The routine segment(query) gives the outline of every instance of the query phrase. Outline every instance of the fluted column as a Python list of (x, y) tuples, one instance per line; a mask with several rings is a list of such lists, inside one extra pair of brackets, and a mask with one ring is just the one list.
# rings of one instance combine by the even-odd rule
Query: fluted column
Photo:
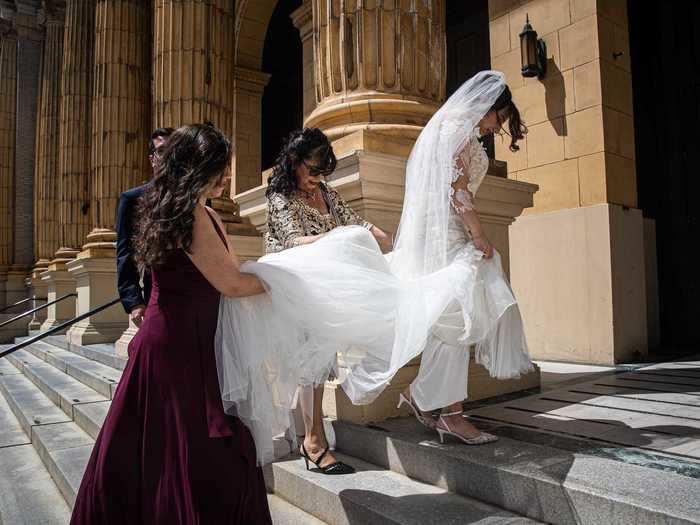
[(60, 172), (58, 163), (59, 149), (60, 89), (63, 52), (64, 20), (65, 9), (45, 9), (44, 14), (45, 36), (43, 46), (43, 55), (40, 88), (36, 153), (35, 180), (35, 264), (34, 273), (37, 274), (46, 269), (59, 247), (58, 190)]
[(61, 100), (59, 130), (60, 137), (58, 194), (60, 198), (59, 211), (59, 252), (55, 255), (59, 259), (70, 259), (76, 256), (90, 230), (91, 222), (90, 208), (91, 192), (90, 167), (90, 151), (94, 41), (95, 0), (70, 0), (66, 8), (61, 84)]
[[(155, 0), (154, 69), (154, 127), (170, 126), (175, 127), (186, 124), (210, 121), (219, 128), (229, 137), (233, 137), (233, 73), (234, 3), (229, 0)], [(230, 189), (223, 198), (215, 200), (214, 205), (227, 222), (237, 221), (237, 210), (230, 198)]]
[(319, 127), (334, 139), (362, 129), (376, 130), (414, 139), (444, 98), (444, 2), (437, 0), (313, 0), (314, 45), (316, 108), (306, 121), (306, 125)]
[[(90, 168), (90, 151), (94, 41), (95, 0), (69, 0), (66, 7), (61, 76), (59, 122), (59, 175), (57, 188), (59, 225), (58, 230), (59, 248), (45, 273), (41, 274), (42, 282), (46, 283), (48, 300), (76, 291), (76, 278), (68, 272), (67, 264), (76, 257), (90, 229), (90, 205), (91, 191)], [(46, 321), (42, 325), (43, 330), (54, 327), (76, 314), (77, 307), (72, 299), (53, 306), (48, 309)]]
[(92, 230), (83, 249), (91, 251), (89, 256), (114, 256), (116, 235), (114, 231), (117, 206), (120, 192), (141, 184), (150, 178), (151, 169), (146, 154), (146, 145), (150, 132), (150, 8), (144, 0), (97, 0), (95, 19), (95, 41), (92, 106), (91, 169), (92, 190), (91, 203)]
[[(77, 258), (66, 265), (70, 274), (75, 277), (79, 292), (77, 314), (84, 314), (112, 299), (116, 294), (115, 219), (119, 196), (122, 191), (142, 183), (150, 177), (145, 147), (150, 131), (150, 5), (142, 0), (98, 0), (96, 4), (93, 90), (92, 103), (91, 172), (92, 188), (91, 211), (93, 228)], [(81, 345), (116, 341), (129, 325), (120, 304), (76, 323), (67, 333), (68, 341)]]
[(5, 306), (5, 288), (8, 270), (13, 263), (13, 218), (16, 126), (16, 106), (17, 36), (9, 21), (0, 19), (0, 305)]

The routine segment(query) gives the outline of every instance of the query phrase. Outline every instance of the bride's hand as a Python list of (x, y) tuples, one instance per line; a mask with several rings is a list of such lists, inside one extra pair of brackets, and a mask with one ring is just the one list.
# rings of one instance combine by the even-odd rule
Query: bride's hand
[(472, 240), (475, 246), (479, 251), (483, 252), (486, 259), (490, 259), (493, 255), (494, 250), (492, 245), (486, 236), (482, 235), (472, 237)]

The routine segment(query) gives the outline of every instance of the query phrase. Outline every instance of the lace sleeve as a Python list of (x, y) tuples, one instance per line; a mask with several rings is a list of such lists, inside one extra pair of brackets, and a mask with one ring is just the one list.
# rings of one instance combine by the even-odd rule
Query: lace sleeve
[(270, 197), (268, 209), (268, 228), (270, 232), (274, 234), (284, 249), (293, 247), (298, 244), (297, 239), (304, 236), (304, 229), (298, 207), (295, 202), (281, 195), (274, 195)]
[(474, 195), (469, 185), (470, 181), (470, 170), (471, 160), (470, 150), (472, 146), (472, 142), (470, 139), (460, 151), (454, 160), (452, 180), (450, 191), (450, 202), (455, 211), (461, 215), (469, 211), (474, 210)]

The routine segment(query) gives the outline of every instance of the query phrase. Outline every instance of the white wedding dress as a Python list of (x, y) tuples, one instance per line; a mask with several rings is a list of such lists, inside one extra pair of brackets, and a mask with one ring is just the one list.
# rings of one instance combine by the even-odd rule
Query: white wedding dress
[(496, 378), (516, 377), (531, 368), (517, 304), (501, 266), (499, 254), (488, 260), (474, 246), (464, 228), (461, 213), (472, 208), (473, 198), (487, 170), (488, 160), (474, 130), (506, 86), (501, 72), (485, 71), (466, 82), (430, 120), (416, 142), (407, 165), (404, 206), (394, 251), (388, 256), (383, 255), (371, 233), (360, 226), (339, 227), (315, 242), (264, 256), (257, 262), (243, 263), (241, 270), (258, 276), (264, 283), (269, 294), (240, 299), (222, 298), (216, 341), (217, 366), (225, 409), (241, 418), (254, 435), (260, 464), (274, 460), (273, 438), (287, 431), (292, 424), (290, 409), (296, 405), (298, 386), (323, 384), (337, 355), (336, 376), (353, 404), (369, 403), (379, 395), (400, 368), (422, 353), (419, 375), (410, 388), (420, 409), (431, 410), (465, 399), (470, 346), (475, 346), (475, 358)]

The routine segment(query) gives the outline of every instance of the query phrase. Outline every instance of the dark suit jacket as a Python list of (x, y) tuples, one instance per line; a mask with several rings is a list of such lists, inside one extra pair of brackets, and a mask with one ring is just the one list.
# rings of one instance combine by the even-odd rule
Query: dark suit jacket
[(151, 289), (151, 277), (148, 271), (143, 277), (143, 289), (140, 282), (140, 277), (136, 263), (133, 256), (132, 238), (135, 232), (135, 222), (138, 200), (145, 192), (146, 184), (126, 191), (120, 195), (116, 221), (117, 245), (117, 280), (119, 296), (126, 312), (130, 313), (133, 308), (140, 304), (148, 305)]

